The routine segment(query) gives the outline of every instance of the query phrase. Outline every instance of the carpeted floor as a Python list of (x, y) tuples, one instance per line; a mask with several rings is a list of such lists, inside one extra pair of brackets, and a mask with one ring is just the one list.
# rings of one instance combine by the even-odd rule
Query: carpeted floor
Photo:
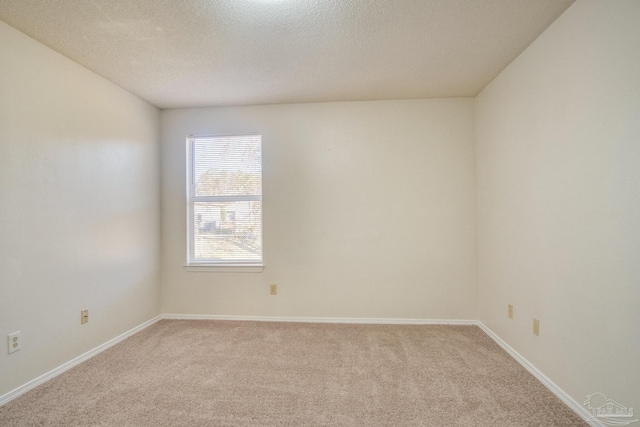
[(164, 320), (31, 391), (0, 408), (0, 426), (316, 426), (528, 426), (588, 426), (476, 326), (367, 325)]

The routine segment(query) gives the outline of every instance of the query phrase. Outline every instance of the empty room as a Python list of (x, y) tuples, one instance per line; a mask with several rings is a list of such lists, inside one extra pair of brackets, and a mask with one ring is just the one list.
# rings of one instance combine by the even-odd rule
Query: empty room
[(640, 426), (640, 109), (640, 0), (0, 0), (0, 426), (25, 426)]

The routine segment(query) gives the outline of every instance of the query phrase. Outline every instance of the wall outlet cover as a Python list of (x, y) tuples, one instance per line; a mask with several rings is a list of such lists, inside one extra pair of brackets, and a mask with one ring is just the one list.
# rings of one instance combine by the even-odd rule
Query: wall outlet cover
[(8, 335), (8, 353), (10, 354), (15, 352), (21, 350), (21, 334), (20, 330), (15, 332)]

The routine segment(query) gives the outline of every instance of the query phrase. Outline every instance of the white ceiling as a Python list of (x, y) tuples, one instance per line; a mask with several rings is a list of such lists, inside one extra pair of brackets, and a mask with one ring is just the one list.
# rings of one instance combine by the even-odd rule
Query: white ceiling
[(575, 0), (0, 0), (0, 19), (46, 45), (161, 108), (305, 102), (475, 96), (482, 89), (559, 16)]

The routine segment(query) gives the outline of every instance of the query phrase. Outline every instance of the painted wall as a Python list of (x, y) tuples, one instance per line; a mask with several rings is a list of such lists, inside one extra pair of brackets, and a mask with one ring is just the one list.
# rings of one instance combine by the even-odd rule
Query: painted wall
[[(166, 110), (161, 112), (163, 276), (163, 313), (319, 317), (467, 319), (476, 318), (473, 99), (448, 99), (276, 105), (268, 106)], [(183, 270), (186, 258), (185, 137), (189, 134), (228, 134), (254, 132), (263, 134), (264, 261), (266, 266), (263, 273), (194, 273)], [(278, 296), (269, 296), (269, 283), (278, 283)]]
[[(160, 313), (159, 270), (159, 155), (158, 144), (159, 114), (158, 110), (118, 87), (0, 22), (0, 338), (0, 395), (5, 393), (146, 321)], [(17, 330), (22, 332), (22, 351), (7, 355), (6, 335)], [(90, 323), (80, 326), (80, 309), (90, 309)]]
[[(606, 1), (577, 1), (564, 14), (476, 98), (477, 150), (478, 265), (479, 319), (581, 404), (589, 393), (599, 392), (628, 407), (640, 409), (640, 146), (640, 2), (633, 0)], [(532, 335), (532, 317), (540, 318), (540, 337)], [(508, 303), (514, 304), (514, 320), (507, 319)]]

